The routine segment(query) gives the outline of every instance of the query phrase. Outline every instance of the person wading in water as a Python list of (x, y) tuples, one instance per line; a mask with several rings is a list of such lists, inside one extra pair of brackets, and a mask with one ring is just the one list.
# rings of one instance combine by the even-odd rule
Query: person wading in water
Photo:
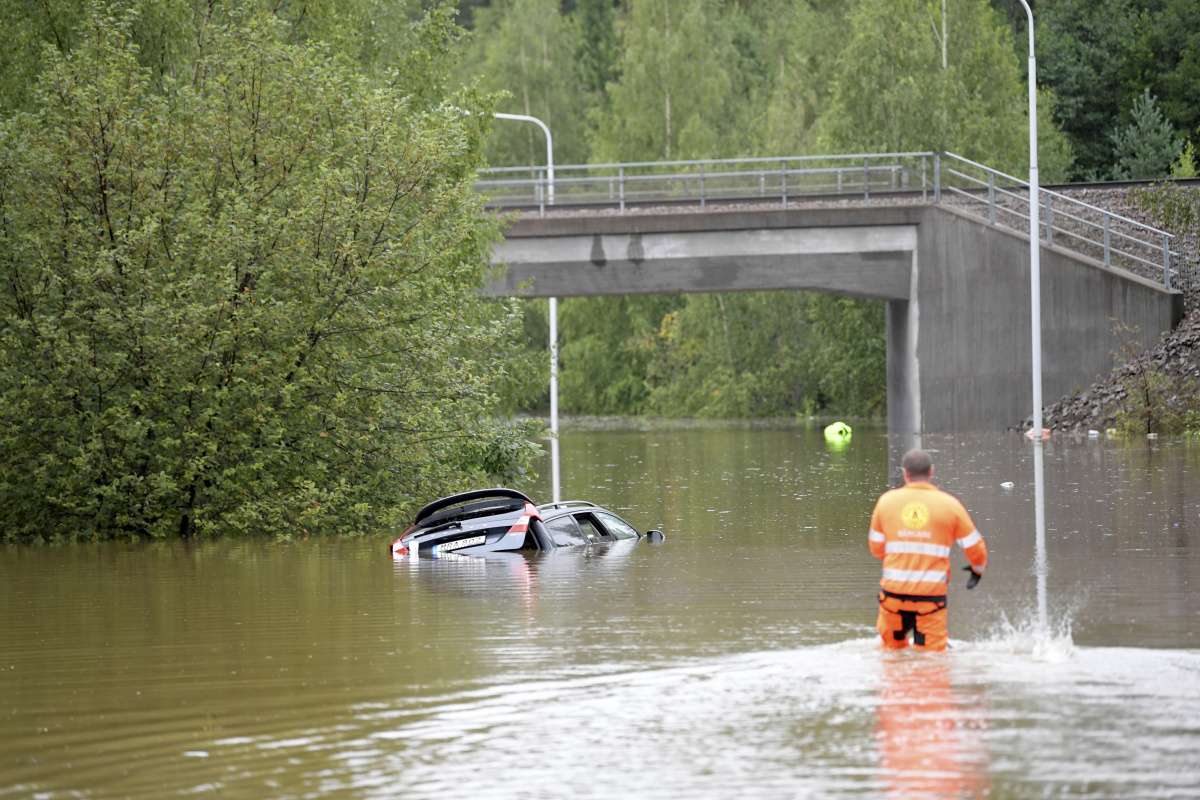
[(932, 482), (934, 470), (929, 453), (915, 448), (902, 458), (904, 486), (885, 492), (876, 503), (871, 519), (869, 537), (870, 553), (883, 562), (877, 625), (885, 649), (907, 648), (910, 634), (916, 648), (934, 651), (945, 650), (948, 638), (946, 600), (952, 546), (956, 543), (963, 548), (970, 563), (967, 589), (974, 589), (988, 564), (986, 544), (961, 502), (951, 494), (941, 491)]

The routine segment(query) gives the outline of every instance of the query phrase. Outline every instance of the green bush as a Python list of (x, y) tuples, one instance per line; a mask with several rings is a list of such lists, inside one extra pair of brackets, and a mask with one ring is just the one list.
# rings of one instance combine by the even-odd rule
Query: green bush
[[(488, 117), (486, 103), (467, 92), (440, 102), (394, 73), (373, 79), (321, 45), (292, 40), (284, 23), (248, 2), (227, 4), (197, 35), (199, 50), (187, 67), (156, 77), (139, 64), (130, 21), (93, 7), (74, 50), (49, 51), (29, 109), (0, 122), (0, 407), (0, 537), (11, 539), (366, 531), (395, 522), (404, 511), (447, 490), (524, 471), (532, 454), (529, 432), (491, 423), (499, 347), (520, 320), (511, 308), (478, 299), (497, 225), (482, 210), (470, 187)], [(407, 56), (433, 65), (447, 41), (435, 23)]]

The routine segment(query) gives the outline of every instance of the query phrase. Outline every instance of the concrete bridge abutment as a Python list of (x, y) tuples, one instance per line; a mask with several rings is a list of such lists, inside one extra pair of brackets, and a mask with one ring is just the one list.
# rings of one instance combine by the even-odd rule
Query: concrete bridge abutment
[[(621, 215), (597, 213), (517, 220), (494, 250), (493, 261), (507, 268), (486, 290), (495, 296), (568, 297), (625, 294), (783, 290), (823, 291), (886, 301), (888, 427), (894, 433), (1001, 430), (1029, 415), (1031, 391), (1028, 238), (940, 205), (710, 211)], [(1182, 317), (1182, 297), (1152, 282), (1044, 244), (1042, 262), (1044, 396), (1051, 399), (1086, 386), (1111, 369), (1117, 352), (1126, 346), (1149, 347)]]

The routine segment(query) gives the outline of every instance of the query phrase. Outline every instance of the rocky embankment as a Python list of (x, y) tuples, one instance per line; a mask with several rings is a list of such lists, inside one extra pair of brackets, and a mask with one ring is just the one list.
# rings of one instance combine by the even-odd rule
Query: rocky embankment
[[(1110, 374), (1077, 396), (1066, 396), (1043, 409), (1044, 426), (1055, 430), (1106, 429), (1115, 426), (1122, 411), (1140, 407), (1146, 401), (1140, 397), (1129, 397), (1129, 391), (1147, 385), (1147, 376), (1154, 376), (1156, 400), (1165, 412), (1179, 412), (1200, 406), (1200, 303), (1200, 253), (1196, 231), (1171, 230), (1177, 236), (1176, 247), (1184, 256), (1183, 272), (1185, 296), (1185, 318), (1175, 330), (1165, 335), (1156, 347), (1115, 368)], [(1132, 202), (1126, 190), (1086, 189), (1070, 192), (1071, 196), (1138, 221), (1168, 229)], [(1023, 428), (1031, 427), (1032, 421), (1026, 418)]]
[[(1103, 380), (1094, 384), (1080, 395), (1065, 397), (1044, 409), (1044, 426), (1055, 430), (1102, 429), (1114, 427), (1121, 410), (1141, 403), (1141, 399), (1128, 397), (1129, 388), (1144, 385), (1145, 375), (1154, 373), (1165, 376), (1167, 383), (1162, 392), (1162, 401), (1168, 409), (1177, 412), (1196, 405), (1198, 399), (1195, 394), (1200, 386), (1200, 313), (1193, 312), (1155, 348), (1118, 367)], [(1026, 420), (1023, 427), (1028, 428), (1032, 420)]]

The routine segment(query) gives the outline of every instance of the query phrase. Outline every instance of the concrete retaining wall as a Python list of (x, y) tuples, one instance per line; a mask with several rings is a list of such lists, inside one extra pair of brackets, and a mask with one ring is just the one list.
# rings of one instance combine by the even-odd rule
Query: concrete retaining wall
[[(931, 431), (1003, 429), (1032, 414), (1029, 245), (1027, 236), (984, 224), (965, 214), (941, 207), (930, 207), (919, 227), (917, 263), (917, 368), (920, 378), (920, 430)], [(1148, 281), (1058, 248), (1043, 246), (1041, 252), (1043, 398), (1046, 403), (1087, 386), (1116, 366), (1115, 355), (1124, 348), (1146, 349), (1182, 318), (1182, 297)], [(1131, 328), (1121, 332), (1118, 322)]]

